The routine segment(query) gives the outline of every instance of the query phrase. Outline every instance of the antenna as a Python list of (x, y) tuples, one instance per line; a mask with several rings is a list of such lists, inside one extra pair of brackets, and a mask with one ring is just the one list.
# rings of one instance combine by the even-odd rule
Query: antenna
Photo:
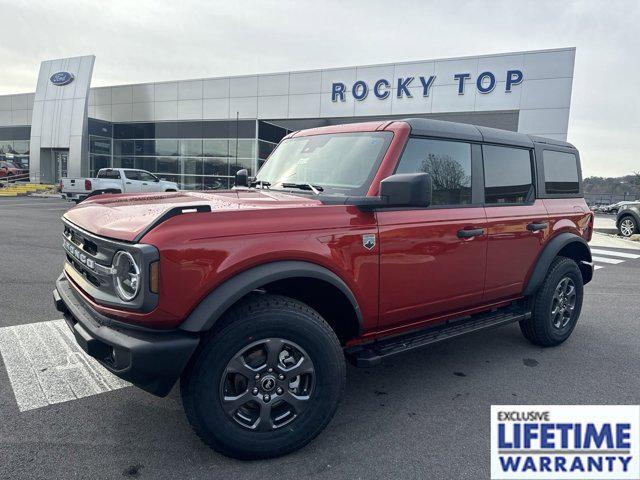
[(237, 111), (236, 114), (236, 139), (235, 158), (235, 165), (237, 169), (238, 163), (238, 143), (239, 123), (239, 111)]

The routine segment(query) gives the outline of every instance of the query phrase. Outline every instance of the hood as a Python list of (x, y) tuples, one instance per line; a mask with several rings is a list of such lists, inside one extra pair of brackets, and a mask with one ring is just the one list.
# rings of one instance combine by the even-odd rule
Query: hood
[(312, 207), (322, 205), (320, 201), (309, 196), (284, 193), (266, 190), (228, 190), (213, 193), (190, 191), (163, 193), (105, 195), (88, 199), (64, 214), (63, 218), (85, 230), (103, 237), (132, 242), (150, 226), (164, 215), (169, 215), (173, 209), (184, 209), (207, 208), (214, 212), (253, 209), (257, 210), (264, 209), (302, 207)]

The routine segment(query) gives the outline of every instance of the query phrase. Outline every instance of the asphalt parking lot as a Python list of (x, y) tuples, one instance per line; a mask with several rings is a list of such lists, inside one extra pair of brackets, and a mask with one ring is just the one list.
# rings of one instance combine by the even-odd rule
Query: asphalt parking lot
[[(527, 344), (516, 325), (480, 333), (395, 358), (374, 369), (349, 368), (346, 392), (337, 414), (326, 430), (306, 448), (280, 459), (245, 463), (220, 456), (200, 443), (185, 420), (177, 388), (166, 398), (157, 398), (133, 387), (118, 388), (99, 394), (21, 411), (3, 358), (0, 363), (0, 478), (300, 478), (395, 478), (474, 479), (489, 478), (489, 416), (491, 404), (636, 404), (640, 402), (640, 249), (599, 235), (593, 247), (598, 250), (595, 279), (587, 287), (581, 319), (572, 337), (559, 348), (543, 349)], [(21, 198), (0, 200), (0, 328), (46, 322), (60, 318), (51, 302), (51, 291), (62, 264), (59, 217), (70, 205), (58, 199)]]

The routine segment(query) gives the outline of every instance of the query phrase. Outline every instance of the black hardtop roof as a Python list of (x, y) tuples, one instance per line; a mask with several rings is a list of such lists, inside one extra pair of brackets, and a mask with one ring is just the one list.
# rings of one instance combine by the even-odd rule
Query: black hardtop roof
[(573, 145), (567, 142), (505, 130), (476, 125), (421, 118), (409, 118), (401, 120), (410, 125), (412, 134), (422, 136), (447, 138), (509, 145), (525, 147), (533, 147), (534, 143), (558, 146), (575, 149)]

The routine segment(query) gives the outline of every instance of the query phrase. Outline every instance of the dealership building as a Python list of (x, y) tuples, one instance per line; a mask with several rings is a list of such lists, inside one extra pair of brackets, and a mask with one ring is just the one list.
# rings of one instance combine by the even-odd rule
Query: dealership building
[(182, 188), (210, 189), (230, 187), (237, 169), (246, 168), (254, 175), (280, 139), (290, 131), (317, 126), (385, 119), (420, 117), (476, 124), (566, 140), (569, 116), (575, 54), (575, 48), (557, 49), (350, 67), (110, 86), (91, 88), (91, 80), (95, 57), (89, 56), (42, 61), (34, 92), (0, 96), (0, 158), (28, 168), (32, 182), (54, 183), (64, 176), (90, 176), (105, 167), (141, 168), (178, 182)]

